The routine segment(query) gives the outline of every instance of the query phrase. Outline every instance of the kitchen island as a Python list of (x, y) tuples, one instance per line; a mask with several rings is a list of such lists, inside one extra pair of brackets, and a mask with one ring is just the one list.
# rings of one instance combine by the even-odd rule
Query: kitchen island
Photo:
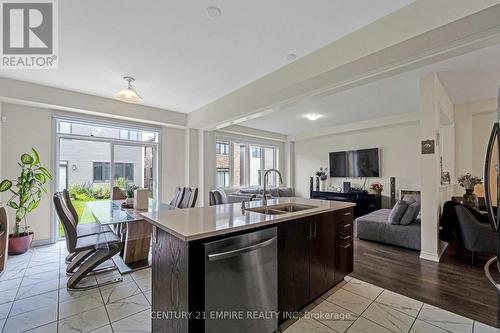
[(354, 204), (346, 202), (328, 201), (298, 198), (280, 198), (267, 201), (267, 207), (260, 201), (246, 202), (244, 208), (241, 203), (177, 210), (165, 205), (152, 206), (148, 212), (140, 215), (153, 225), (152, 322), (152, 332), (273, 332), (280, 321), (294, 317), (295, 312), (303, 308), (338, 283), (352, 271), (353, 261), (352, 229)]

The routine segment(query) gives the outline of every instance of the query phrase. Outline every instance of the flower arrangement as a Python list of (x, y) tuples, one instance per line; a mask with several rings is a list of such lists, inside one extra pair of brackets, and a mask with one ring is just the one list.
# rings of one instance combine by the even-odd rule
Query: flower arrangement
[(134, 185), (127, 185), (126, 192), (125, 190), (127, 198), (132, 199), (130, 198), (134, 198), (134, 192), (137, 188), (138, 190), (138, 186)]
[(466, 173), (466, 174), (459, 177), (457, 179), (459, 185), (467, 190), (474, 190), (474, 187), (479, 184), (482, 184), (482, 178), (475, 176), (471, 175), (470, 173)]
[(370, 189), (376, 192), (382, 192), (383, 190), (383, 186), (382, 184), (378, 182), (375, 182), (370, 185)]
[(327, 180), (328, 176), (327, 175), (328, 168), (324, 168), (324, 170), (321, 166), (318, 171), (316, 171), (315, 175), (320, 178), (321, 181), (323, 181)]

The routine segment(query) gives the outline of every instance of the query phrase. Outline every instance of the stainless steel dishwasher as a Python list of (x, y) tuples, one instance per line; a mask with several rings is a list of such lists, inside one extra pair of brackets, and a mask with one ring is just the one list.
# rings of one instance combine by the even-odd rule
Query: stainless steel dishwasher
[(204, 244), (205, 258), (205, 333), (231, 333), (235, 332), (244, 333), (271, 333), (276, 331), (278, 319), (276, 317), (278, 303), (277, 274), (277, 228), (271, 228)]

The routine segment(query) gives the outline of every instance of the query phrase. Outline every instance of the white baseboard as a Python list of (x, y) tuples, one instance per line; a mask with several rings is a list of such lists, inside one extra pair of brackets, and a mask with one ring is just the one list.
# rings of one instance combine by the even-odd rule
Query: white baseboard
[(432, 253), (421, 251), (420, 254), (420, 258), (426, 260), (432, 261), (435, 262), (439, 262), (440, 257), (436, 253)]
[(439, 254), (422, 251), (420, 253), (420, 258), (426, 260), (432, 261), (435, 262), (439, 262), (441, 257), (446, 249), (448, 245), (448, 243), (443, 242), (441, 248), (441, 250)]

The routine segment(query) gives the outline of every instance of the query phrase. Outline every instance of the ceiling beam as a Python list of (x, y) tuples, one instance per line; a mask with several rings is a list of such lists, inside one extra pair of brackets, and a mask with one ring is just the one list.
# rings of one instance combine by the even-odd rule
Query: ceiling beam
[(264, 115), (306, 98), (331, 94), (423, 66), (500, 42), (500, 0), (417, 0), (417, 1), (369, 25), (322, 48), (195, 111), (188, 115), (188, 127), (212, 129), (239, 123), (257, 114)]
[(4, 78), (0, 78), (0, 101), (16, 104), (26, 105), (36, 107), (67, 111), (124, 120), (163, 126), (184, 128), (187, 123), (187, 118), (186, 114), (181, 113), (148, 106), (126, 103), (111, 99), (37, 84), (16, 80)]

